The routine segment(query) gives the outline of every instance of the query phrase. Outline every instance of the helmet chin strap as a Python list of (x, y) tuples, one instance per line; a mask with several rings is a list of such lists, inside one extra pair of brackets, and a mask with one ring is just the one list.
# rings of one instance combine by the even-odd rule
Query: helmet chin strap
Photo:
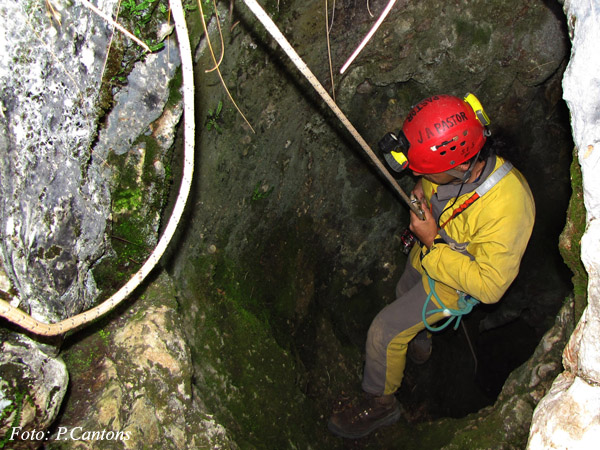
[(471, 176), (475, 165), (479, 158), (480, 150), (477, 154), (472, 160), (470, 164), (468, 169), (464, 172), (461, 171), (455, 168), (450, 169), (445, 172), (459, 179), (463, 184), (467, 182)]

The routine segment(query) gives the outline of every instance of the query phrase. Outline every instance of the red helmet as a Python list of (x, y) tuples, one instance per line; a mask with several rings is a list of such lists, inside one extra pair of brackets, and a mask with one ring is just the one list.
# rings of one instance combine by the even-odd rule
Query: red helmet
[(468, 94), (464, 100), (450, 95), (439, 95), (426, 98), (412, 108), (404, 122), (402, 129), (404, 136), (408, 142), (408, 151), (407, 156), (410, 168), (417, 173), (430, 174), (444, 172), (461, 164), (478, 154), (485, 142), (488, 134), (485, 126), (489, 124), (489, 120), (476, 97), (472, 94)]

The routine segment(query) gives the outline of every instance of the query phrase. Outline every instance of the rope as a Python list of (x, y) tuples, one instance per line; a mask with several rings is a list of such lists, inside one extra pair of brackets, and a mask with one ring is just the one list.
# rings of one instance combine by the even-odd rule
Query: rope
[(306, 64), (292, 47), (275, 24), (256, 0), (243, 0), (246, 5), (254, 14), (281, 47), (293, 63), (300, 71), (355, 139), (389, 183), (396, 191), (414, 213), (424, 221), (425, 215), (418, 205), (414, 204), (381, 162), (366, 142), (343, 113)]
[(368, 33), (363, 39), (359, 45), (352, 54), (347, 61), (340, 70), (340, 73), (343, 74), (358, 55), (369, 41), (377, 30), (381, 24), (385, 19), (391, 10), (397, 0), (390, 0), (388, 4), (376, 22)]
[(461, 321), (460, 323), (462, 327), (465, 336), (472, 356), (474, 361), (474, 373), (473, 371), (474, 376), (476, 376), (478, 367), (478, 360), (472, 343), (467, 329), (464, 321)]
[(89, 310), (59, 322), (51, 324), (40, 322), (21, 310), (0, 299), (0, 316), (33, 333), (45, 336), (56, 336), (89, 323), (112, 310), (135, 290), (155, 267), (164, 253), (172, 238), (182, 216), (187, 200), (190, 191), (194, 165), (194, 94), (192, 57), (187, 28), (181, 0), (169, 0), (176, 28), (183, 74), (184, 112), (184, 164), (183, 175), (177, 199), (167, 226), (156, 247), (145, 263), (119, 291), (99, 305)]
[[(422, 313), (422, 319), (426, 328), (430, 331), (435, 332), (443, 330), (449, 326), (453, 320), (457, 320), (454, 326), (454, 330), (456, 330), (460, 324), (462, 316), (469, 314), (476, 305), (480, 302), (467, 294), (461, 292), (457, 305), (459, 309), (454, 309), (446, 307), (437, 294), (435, 290), (435, 283), (433, 279), (428, 276), (430, 291), (423, 306)], [(441, 326), (435, 327), (431, 325), (427, 322), (427, 316), (442, 312), (448, 319)], [(427, 307), (433, 296), (437, 302), (441, 307), (427, 312)]]

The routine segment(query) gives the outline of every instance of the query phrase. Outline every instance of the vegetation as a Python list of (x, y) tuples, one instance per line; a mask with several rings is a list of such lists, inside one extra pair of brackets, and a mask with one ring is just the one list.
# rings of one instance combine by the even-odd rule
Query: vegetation
[(29, 395), (23, 391), (17, 391), (14, 395), (14, 400), (0, 412), (0, 423), (1, 423), (13, 416), (10, 426), (5, 427), (6, 433), (0, 440), (0, 449), (5, 447), (10, 440), (11, 434), (8, 432), (14, 427), (19, 426), (23, 407), (25, 401), (29, 401), (33, 406), (33, 401)]
[(273, 192), (275, 186), (271, 186), (268, 190), (267, 188), (266, 190), (262, 188), (262, 184), (259, 180), (255, 186), (252, 195), (251, 199), (254, 201), (260, 200), (266, 198)]
[(222, 111), (223, 104), (222, 101), (219, 101), (214, 111), (211, 109), (209, 109), (206, 121), (206, 127), (209, 131), (212, 129), (216, 130), (220, 134), (222, 133), (222, 129), (219, 124), (220, 115)]
[(581, 168), (578, 162), (577, 154), (575, 149), (571, 166), (571, 177), (572, 193), (567, 212), (567, 220), (564, 228), (559, 240), (559, 247), (561, 255), (569, 268), (573, 274), (572, 278), (574, 297), (575, 320), (578, 321), (587, 303), (587, 296), (588, 274), (581, 260), (581, 239), (585, 231), (586, 221), (586, 210), (583, 201), (583, 185)]

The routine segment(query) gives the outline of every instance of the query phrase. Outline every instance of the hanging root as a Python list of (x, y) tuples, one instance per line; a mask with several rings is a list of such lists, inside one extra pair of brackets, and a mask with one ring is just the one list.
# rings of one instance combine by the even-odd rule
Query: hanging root
[(151, 54), (151, 50), (147, 44), (142, 41), (135, 36), (110, 17), (96, 7), (87, 0), (79, 0), (83, 5), (101, 17), (111, 25), (116, 28), (139, 45), (146, 51)]
[(246, 5), (253, 13), (282, 48), (293, 63), (313, 87), (341, 122), (355, 139), (384, 177), (396, 191), (411, 210), (420, 218), (424, 219), (424, 213), (413, 203), (390, 173), (381, 162), (367, 143), (358, 132), (328, 93), (306, 64), (292, 47), (276, 25), (256, 0), (243, 0)]
[(475, 377), (477, 372), (478, 366), (478, 360), (475, 352), (469, 335), (466, 327), (463, 321), (461, 321), (461, 324), (471, 352), (472, 356), (474, 360), (474, 375)]
[[(200, 8), (201, 19), (207, 42), (208, 47), (214, 63), (215, 63), (215, 67), (208, 71), (216, 70), (220, 80), (229, 98), (238, 112), (249, 127), (254, 134), (256, 132), (249, 122), (246, 117), (242, 112), (233, 98), (224, 80), (219, 68), (220, 62), (218, 64), (217, 62), (210, 39), (206, 23), (204, 17), (203, 9), (201, 0), (198, 0), (199, 10)], [(215, 12), (217, 19), (217, 23), (219, 20), (217, 10), (215, 5)], [(220, 25), (219, 27), (219, 33), (220, 31)]]
[(381, 24), (385, 19), (391, 10), (397, 0), (390, 0), (388, 4), (382, 13), (379, 18), (365, 37), (347, 61), (342, 67), (339, 72), (343, 74), (350, 65), (366, 45), (370, 40)]
[[(216, 2), (216, 0), (213, 0), (213, 6), (215, 11), (216, 21), (220, 39), (221, 47), (221, 52), (219, 60), (216, 64), (214, 68), (205, 70), (206, 73), (208, 73), (218, 69), (223, 59), (224, 55), (224, 41), (219, 18)], [(233, 4), (233, 0), (230, 5), (231, 9), (229, 14), (232, 14)], [(202, 13), (202, 20), (204, 21), (204, 17)], [(206, 34), (207, 40), (208, 42), (208, 34)], [(203, 12), (200, 4), (201, 13)]]
[[(333, 73), (333, 69), (331, 56), (330, 37), (330, 29), (328, 17), (328, 2), (329, 1), (325, 0), (325, 17), (326, 37), (327, 43), (328, 57), (330, 76), (331, 83), (332, 89), (332, 97), (335, 102), (335, 89)], [(334, 4), (333, 9), (335, 9), (335, 0), (334, 0)]]

